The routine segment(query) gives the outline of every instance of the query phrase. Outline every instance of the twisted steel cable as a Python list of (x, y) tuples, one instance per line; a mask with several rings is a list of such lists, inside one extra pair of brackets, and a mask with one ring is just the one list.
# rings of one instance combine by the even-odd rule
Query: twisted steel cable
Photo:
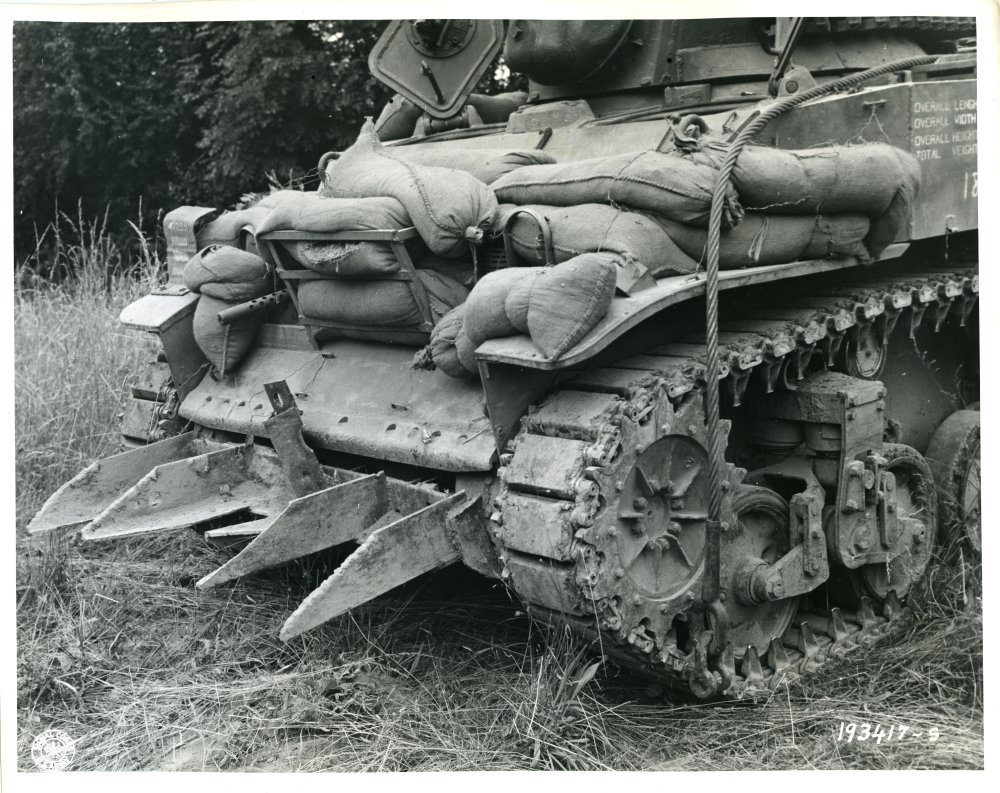
[(848, 89), (879, 76), (935, 62), (939, 56), (920, 56), (894, 62), (850, 75), (787, 97), (774, 103), (746, 125), (737, 135), (727, 152), (716, 178), (712, 199), (708, 231), (706, 277), (706, 383), (706, 420), (709, 438), (709, 520), (708, 525), (709, 535), (706, 539), (706, 572), (703, 584), (702, 600), (706, 603), (717, 602), (720, 592), (720, 558), (723, 502), (722, 475), (725, 463), (722, 433), (719, 424), (719, 405), (718, 296), (720, 235), (727, 187), (737, 160), (743, 149), (770, 121), (797, 106), (827, 94)]

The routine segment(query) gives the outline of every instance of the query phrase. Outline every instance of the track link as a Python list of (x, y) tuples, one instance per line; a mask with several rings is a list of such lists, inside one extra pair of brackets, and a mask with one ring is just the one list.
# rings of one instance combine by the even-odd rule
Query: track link
[[(693, 337), (656, 347), (606, 367), (575, 374), (524, 417), (521, 431), (501, 458), (501, 489), (490, 530), (500, 551), (502, 575), (538, 620), (567, 625), (579, 635), (600, 642), (603, 652), (624, 665), (671, 685), (704, 696), (691, 677), (700, 666), (687, 622), (697, 603), (703, 566), (702, 551), (707, 504), (699, 503), (692, 484), (705, 474), (708, 462), (696, 453), (707, 446), (703, 406), (705, 383), (705, 346)], [(751, 377), (761, 377), (765, 392), (794, 387), (818, 353), (829, 367), (861, 330), (873, 330), (885, 338), (899, 321), (908, 322), (911, 339), (925, 320), (939, 331), (949, 312), (958, 310), (963, 327), (978, 298), (978, 276), (974, 268), (863, 276), (855, 285), (805, 292), (787, 303), (762, 307), (722, 323), (720, 382), (732, 405), (739, 405)], [(728, 647), (711, 663), (722, 682), (714, 693), (728, 698), (765, 697), (776, 687), (858, 649), (884, 642), (905, 622), (908, 612), (893, 593), (880, 605), (864, 598), (855, 610), (801, 608), (789, 627), (765, 646)], [(634, 544), (647, 538), (622, 536), (620, 517), (633, 517), (618, 495), (630, 492), (625, 475), (653, 444), (669, 438), (671, 454), (682, 457), (666, 486), (669, 506), (668, 539), (637, 550)], [(746, 472), (730, 465), (722, 488), (732, 494)], [(646, 499), (636, 499), (635, 517), (641, 517)], [(650, 565), (633, 565), (641, 554), (650, 554)], [(622, 558), (633, 560), (627, 573)]]

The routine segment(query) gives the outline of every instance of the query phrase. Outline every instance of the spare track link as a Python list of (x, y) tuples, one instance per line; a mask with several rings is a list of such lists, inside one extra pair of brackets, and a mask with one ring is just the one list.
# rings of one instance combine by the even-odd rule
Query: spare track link
[[(693, 691), (689, 678), (696, 667), (695, 652), (670, 621), (680, 613), (685, 620), (700, 591), (700, 567), (681, 596), (651, 599), (629, 583), (621, 567), (608, 570), (603, 551), (615, 541), (616, 509), (608, 505), (622, 489), (621, 476), (653, 440), (678, 433), (706, 445), (702, 399), (705, 386), (704, 345), (693, 341), (659, 346), (646, 353), (577, 375), (527, 413), (521, 431), (501, 458), (501, 491), (489, 526), (502, 561), (502, 575), (538, 620), (569, 626), (577, 635), (600, 642), (604, 653), (623, 665), (684, 691)], [(726, 321), (720, 344), (723, 367), (719, 377), (734, 404), (738, 404), (750, 376), (762, 377), (768, 393), (783, 379), (797, 380), (816, 350), (831, 363), (846, 335), (867, 323), (894, 323), (906, 314), (911, 337), (924, 319), (930, 317), (938, 330), (949, 310), (959, 309), (963, 326), (979, 295), (976, 269), (861, 278), (856, 285), (802, 295), (794, 304), (756, 310), (748, 319)], [(909, 614), (892, 593), (878, 612), (867, 598), (856, 612), (799, 612), (785, 632), (764, 647), (748, 647), (740, 661), (731, 644), (713, 662), (722, 682), (717, 695), (735, 699), (765, 697), (778, 686), (859, 648), (887, 641)], [(738, 485), (742, 472), (729, 465), (728, 488)], [(697, 520), (697, 504), (676, 517)]]

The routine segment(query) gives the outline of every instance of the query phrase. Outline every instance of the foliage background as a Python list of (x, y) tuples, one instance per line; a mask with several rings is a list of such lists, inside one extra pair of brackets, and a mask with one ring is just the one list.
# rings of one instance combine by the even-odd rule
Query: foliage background
[(224, 207), (233, 205), (243, 193), (266, 189), (270, 179), (285, 184), (307, 178), (322, 152), (350, 145), (366, 115), (376, 115), (391, 92), (368, 75), (366, 57), (385, 25), (385, 21), (256, 21), (252, 22), (127, 24), (17, 22), (13, 35), (14, 197), (15, 259), (21, 263), (30, 253), (42, 265), (52, 236), (42, 233), (64, 207), (85, 218), (107, 215), (107, 227), (127, 238), (126, 217), (149, 229), (161, 212), (183, 204)]

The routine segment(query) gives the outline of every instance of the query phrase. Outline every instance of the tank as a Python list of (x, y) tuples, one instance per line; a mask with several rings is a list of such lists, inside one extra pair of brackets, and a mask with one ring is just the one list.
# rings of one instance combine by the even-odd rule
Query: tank
[[(969, 17), (850, 17), (631, 21), (420, 20), (392, 22), (369, 58), (373, 74), (398, 92), (375, 124), (383, 146), (402, 157), (446, 162), (465, 153), (541, 152), (559, 164), (659, 151), (711, 154), (718, 175), (693, 272), (655, 277), (650, 259), (618, 269), (616, 291), (605, 316), (558, 358), (544, 355), (528, 333), (490, 339), (474, 348), (475, 377), (453, 378), (410, 365), (437, 322), (415, 273), (421, 239), (413, 228), (331, 233), (245, 230), (233, 244), (262, 256), (275, 280), (272, 294), (221, 311), (218, 322), (262, 321), (252, 345), (231, 373), (214, 371), (193, 337), (197, 296), (183, 285), (183, 267), (205, 247), (204, 229), (219, 213), (208, 207), (180, 207), (163, 220), (171, 272), (168, 283), (124, 310), (121, 323), (157, 339), (161, 353), (133, 388), (122, 425), (127, 450), (88, 467), (51, 496), (27, 529), (35, 536), (76, 531), (87, 542), (188, 529), (233, 548), (232, 559), (197, 582), (208, 588), (344, 543), (358, 547), (289, 617), (280, 634), (287, 640), (431, 570), (458, 562), (506, 584), (536, 620), (567, 626), (620, 664), (702, 698), (765, 696), (774, 686), (851, 652), (889, 641), (908, 617), (907, 600), (945, 541), (979, 544), (979, 380), (975, 26)], [(808, 256), (763, 255), (765, 231), (779, 223), (764, 206), (754, 243), (734, 261), (722, 208), (727, 188), (751, 150), (840, 151), (868, 143), (887, 144), (919, 164), (919, 192), (907, 198), (877, 255), (812, 246)], [(288, 258), (289, 245), (366, 242), (385, 244), (400, 264), (393, 278), (412, 291), (421, 318), (405, 329), (318, 320), (303, 313), (300, 289), (312, 276)], [(506, 224), (464, 258), (475, 280), (494, 270), (522, 264)], [(528, 76), (527, 90), (489, 98), (473, 89), (501, 51), (510, 71)], [(555, 257), (545, 215), (533, 212), (545, 265)], [(320, 172), (336, 167), (338, 152), (321, 157)]]

